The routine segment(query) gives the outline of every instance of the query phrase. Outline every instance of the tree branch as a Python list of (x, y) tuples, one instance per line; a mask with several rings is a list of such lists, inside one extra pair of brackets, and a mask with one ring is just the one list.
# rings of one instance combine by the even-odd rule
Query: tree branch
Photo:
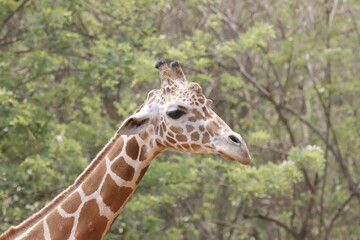
[(24, 7), (26, 3), (30, 1), (31, 0), (25, 0), (10, 14), (8, 14), (10, 15), (6, 17), (1, 26), (1, 29), (5, 28), (4, 27), (11, 18), (19, 11)]
[(341, 154), (337, 151), (336, 150), (333, 144), (328, 140), (324, 134), (319, 131), (313, 124), (300, 115), (298, 114), (292, 109), (284, 105), (280, 105), (282, 109), (288, 111), (291, 115), (295, 116), (298, 120), (302, 122), (310, 128), (327, 146), (332, 153), (339, 164), (341, 170), (347, 181), (349, 189), (354, 193), (359, 202), (360, 202), (360, 189), (358, 184), (353, 177), (350, 172), (343, 159)]
[(353, 192), (339, 207), (335, 213), (335, 215), (331, 218), (329, 226), (326, 228), (325, 237), (324, 239), (327, 240), (329, 236), (332, 229), (333, 225), (335, 221), (340, 215), (341, 213), (347, 205), (352, 199), (355, 195)]
[(262, 220), (268, 221), (274, 223), (285, 230), (296, 239), (299, 239), (299, 237), (297, 233), (292, 229), (284, 223), (276, 219), (271, 217), (258, 214), (253, 216), (248, 216), (246, 215), (243, 217), (248, 218), (258, 218)]

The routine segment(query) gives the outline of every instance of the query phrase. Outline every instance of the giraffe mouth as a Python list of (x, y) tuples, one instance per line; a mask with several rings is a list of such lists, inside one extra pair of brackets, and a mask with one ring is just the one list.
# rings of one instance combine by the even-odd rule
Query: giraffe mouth
[(232, 161), (236, 161), (244, 165), (249, 165), (251, 159), (248, 152), (246, 155), (248, 156), (244, 157), (240, 157), (240, 158), (238, 157), (236, 158), (229, 155), (221, 151), (219, 153), (227, 160)]

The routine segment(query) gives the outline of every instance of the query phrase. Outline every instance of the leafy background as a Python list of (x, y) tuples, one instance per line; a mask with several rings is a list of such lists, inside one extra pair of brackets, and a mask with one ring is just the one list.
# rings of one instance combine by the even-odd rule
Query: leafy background
[(247, 140), (253, 158), (252, 166), (243, 167), (215, 156), (178, 153), (163, 153), (154, 161), (135, 194), (105, 239), (357, 239), (360, 235), (359, 139), (360, 80), (360, 3), (356, 0), (309, 0), (299, 1), (279, 0), (259, 1), (214, 0), (160, 1), (146, 0), (108, 1), (86, 0), (36, 0), (1, 0), (0, 6), (0, 232), (5, 231), (9, 226), (17, 224), (41, 208), (76, 178), (113, 134), (124, 118), (130, 115), (144, 100), (148, 91), (159, 86), (158, 74), (154, 67), (155, 61), (163, 59), (180, 61), (190, 80), (200, 83), (208, 97), (214, 100), (214, 110)]

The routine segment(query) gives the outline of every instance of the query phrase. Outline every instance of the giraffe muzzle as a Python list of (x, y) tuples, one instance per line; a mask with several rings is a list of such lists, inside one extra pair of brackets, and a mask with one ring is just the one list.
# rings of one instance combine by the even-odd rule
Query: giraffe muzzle
[(224, 139), (220, 140), (217, 146), (219, 154), (220, 154), (226, 159), (231, 161), (235, 161), (239, 162), (244, 165), (248, 165), (250, 162), (252, 160), (245, 142), (240, 136), (239, 134), (230, 134), (229, 136)]

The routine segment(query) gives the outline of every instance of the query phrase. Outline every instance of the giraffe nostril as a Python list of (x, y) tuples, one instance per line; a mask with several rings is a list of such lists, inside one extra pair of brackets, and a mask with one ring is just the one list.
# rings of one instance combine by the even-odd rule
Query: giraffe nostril
[(241, 142), (236, 136), (232, 135), (229, 136), (229, 137), (231, 140), (232, 141), (235, 143), (240, 145), (241, 143)]

